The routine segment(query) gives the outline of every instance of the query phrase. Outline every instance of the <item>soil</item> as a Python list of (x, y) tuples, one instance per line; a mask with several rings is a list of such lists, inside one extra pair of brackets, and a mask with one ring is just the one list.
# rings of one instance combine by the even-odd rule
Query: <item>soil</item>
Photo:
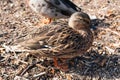
[[(120, 78), (120, 0), (70, 0), (72, 1), (82, 9), (82, 11), (86, 12), (91, 17), (92, 23), (91, 29), (94, 34), (94, 41), (92, 47), (83, 55), (85, 56), (79, 56), (68, 61), (69, 69), (68, 73), (54, 67), (53, 64), (54, 64), (52, 60), (47, 58), (39, 58), (35, 56), (31, 55), (27, 53), (19, 53), (7, 52), (1, 45), (0, 48), (0, 80), (119, 80)], [(41, 28), (37, 25), (40, 24), (41, 20), (44, 17), (40, 15), (31, 10), (28, 5), (27, 5), (25, 0), (0, 0), (0, 45), (6, 44), (8, 45), (12, 45), (16, 43), (30, 38), (36, 34), (39, 34), (39, 28)]]

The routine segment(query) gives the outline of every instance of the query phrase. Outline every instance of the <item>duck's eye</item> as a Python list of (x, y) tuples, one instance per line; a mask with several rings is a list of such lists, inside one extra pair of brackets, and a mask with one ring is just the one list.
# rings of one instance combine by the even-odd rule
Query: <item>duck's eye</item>
[(82, 20), (88, 24), (90, 24), (90, 20), (86, 19), (84, 19)]

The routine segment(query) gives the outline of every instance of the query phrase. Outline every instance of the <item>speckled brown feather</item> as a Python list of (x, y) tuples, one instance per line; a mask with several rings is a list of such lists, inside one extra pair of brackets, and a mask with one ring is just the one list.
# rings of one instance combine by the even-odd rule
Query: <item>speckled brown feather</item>
[(83, 23), (83, 25), (81, 25), (83, 22), (81, 22), (88, 19), (84, 17), (84, 20), (81, 19), (81, 21), (80, 26), (82, 26), (83, 26), (82, 29), (78, 30), (76, 30), (72, 28), (66, 24), (66, 25), (61, 24), (53, 26), (45, 26), (41, 27), (41, 34), (43, 35), (39, 36), (38, 36), (34, 38), (27, 41), (25, 41), (21, 43), (20, 42), (21, 47), (23, 47), (30, 50), (31, 53), (36, 53), (40, 56), (54, 57), (63, 58), (71, 58), (82, 54), (87, 51), (92, 44), (93, 40), (93, 35), (90, 29), (90, 25), (89, 24), (85, 24), (87, 25), (84, 29)]

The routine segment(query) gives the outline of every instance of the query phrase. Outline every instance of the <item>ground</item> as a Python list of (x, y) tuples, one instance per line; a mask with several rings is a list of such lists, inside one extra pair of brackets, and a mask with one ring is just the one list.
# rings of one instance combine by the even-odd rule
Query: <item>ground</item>
[[(42, 58), (37, 58), (36, 56), (28, 55), (28, 53), (15, 53), (5, 52), (3, 47), (0, 47), (0, 80), (47, 80), (78, 80), (119, 80), (120, 78), (120, 0), (72, 0), (75, 4), (79, 6), (85, 12), (89, 14), (92, 20), (92, 24), (91, 29), (94, 34), (94, 41), (92, 47), (86, 52), (84, 56), (77, 57), (72, 59), (68, 62), (69, 68), (69, 72), (65, 72), (58, 69), (55, 69), (53, 65), (53, 61), (49, 60), (45, 58), (41, 59)], [(26, 4), (25, 0), (0, 0), (0, 45), (7, 44), (11, 45), (15, 43), (23, 40), (28, 39), (32, 36), (39, 34), (39, 26), (37, 26), (40, 22), (43, 17), (38, 14), (37, 14), (30, 9)]]

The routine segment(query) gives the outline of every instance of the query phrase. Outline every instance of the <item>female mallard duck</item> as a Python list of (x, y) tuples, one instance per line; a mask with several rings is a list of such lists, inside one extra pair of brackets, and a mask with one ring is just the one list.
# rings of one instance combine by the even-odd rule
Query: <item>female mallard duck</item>
[(31, 9), (37, 13), (38, 13), (47, 18), (49, 19), (45, 21), (43, 22), (45, 23), (49, 23), (53, 20), (51, 19), (67, 18), (73, 14), (74, 12), (81, 11), (81, 9), (72, 2), (69, 0), (27, 0), (28, 5), (32, 8)]
[[(83, 54), (91, 47), (93, 40), (93, 35), (90, 29), (91, 23), (91, 21), (89, 17), (86, 13), (80, 12), (76, 12), (72, 14), (69, 20), (68, 25), (62, 24), (60, 24), (52, 26), (46, 26), (40, 27), (41, 29), (40, 35), (37, 36), (31, 39), (24, 41), (20, 43), (19, 44), (18, 49), (22, 49), (22, 50), (30, 52), (32, 54), (37, 54), (37, 56), (44, 57), (48, 57), (56, 59), (56, 58), (65, 59), (69, 59)], [(55, 64), (57, 65), (57, 61)]]

